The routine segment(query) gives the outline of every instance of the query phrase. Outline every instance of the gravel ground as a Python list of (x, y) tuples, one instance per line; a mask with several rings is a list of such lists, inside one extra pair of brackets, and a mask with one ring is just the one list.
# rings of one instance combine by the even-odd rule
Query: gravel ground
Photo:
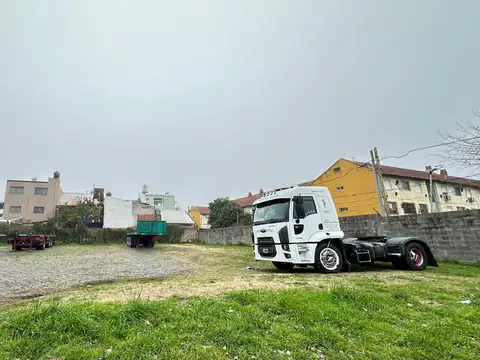
[(147, 249), (132, 249), (116, 245), (112, 246), (57, 246), (41, 251), (32, 251), (24, 250), (12, 253), (10, 248), (0, 247), (0, 304), (5, 303), (14, 298), (29, 298), (43, 295), (62, 290), (77, 285), (113, 280), (123, 278), (134, 278), (157, 277), (185, 272), (192, 268), (189, 264), (180, 262), (171, 256), (163, 252), (161, 248)]

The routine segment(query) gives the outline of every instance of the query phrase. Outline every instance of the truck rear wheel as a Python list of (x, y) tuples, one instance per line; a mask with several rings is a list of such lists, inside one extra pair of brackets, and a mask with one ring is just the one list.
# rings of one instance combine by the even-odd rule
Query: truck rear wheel
[(424, 249), (420, 244), (414, 242), (409, 244), (408, 244), (406, 248), (405, 259), (409, 269), (417, 271), (420, 270), (424, 270), (427, 266), (428, 260), (427, 255)]
[(126, 242), (127, 247), (134, 248), (136, 247), (136, 239), (135, 237), (131, 238), (133, 237), (127, 237)]
[(343, 266), (343, 258), (342, 253), (335, 245), (329, 244), (324, 242), (318, 245), (315, 252), (315, 261), (314, 266), (316, 270), (325, 273), (336, 273), (340, 272)]
[(272, 263), (276, 268), (280, 270), (289, 271), (293, 269), (294, 268), (294, 264), (290, 263), (280, 262), (272, 262)]

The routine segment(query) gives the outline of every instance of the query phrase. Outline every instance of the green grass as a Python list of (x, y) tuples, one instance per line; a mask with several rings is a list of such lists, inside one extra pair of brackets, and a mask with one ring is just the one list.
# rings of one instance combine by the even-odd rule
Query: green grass
[[(11, 304), (0, 310), (0, 359), (160, 359), (465, 359), (480, 359), (480, 265), (446, 262), (422, 272), (393, 271), (391, 264), (360, 268), (348, 274), (324, 275), (301, 269), (290, 274), (277, 271), (268, 263), (252, 261), (251, 248), (212, 246), (213, 256), (208, 256), (204, 246), (176, 246), (161, 244), (156, 250), (201, 265), (198, 273), (154, 279), (123, 280), (112, 283), (96, 283), (92, 286), (76, 288), (53, 296)], [(208, 293), (207, 289), (237, 284), (235, 292)], [(145, 300), (160, 295), (165, 291), (186, 297), (170, 297), (166, 300)], [(84, 251), (87, 247), (72, 246), (69, 251)], [(471, 299), (473, 304), (465, 305), (457, 301)], [(130, 294), (125, 301), (120, 301), (122, 292)], [(256, 270), (246, 270), (246, 266), (253, 266)], [(204, 297), (187, 297), (201, 293)], [(264, 291), (274, 285), (274, 291)]]
[(337, 287), (330, 291), (298, 290), (270, 292), (256, 291), (234, 292), (220, 299), (198, 298), (183, 299), (173, 298), (163, 301), (131, 301), (127, 303), (71, 303), (65, 304), (32, 302), (28, 308), (8, 311), (0, 315), (0, 359), (97, 359), (108, 353), (107, 359), (254, 359), (317, 359), (323, 356), (327, 359), (472, 359), (480, 357), (480, 289), (471, 287), (472, 306), (459, 304), (455, 295), (431, 295), (440, 302), (434, 306), (419, 302), (414, 288), (398, 289), (386, 287), (375, 289)]

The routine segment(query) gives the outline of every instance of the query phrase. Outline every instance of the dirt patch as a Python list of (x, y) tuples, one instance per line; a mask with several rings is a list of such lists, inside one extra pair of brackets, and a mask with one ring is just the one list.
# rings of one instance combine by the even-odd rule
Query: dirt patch
[[(163, 299), (173, 296), (184, 298), (195, 296), (207, 296), (216, 297), (232, 291), (243, 290), (277, 290), (299, 288), (327, 290), (337, 286), (356, 287), (365, 285), (379, 287), (392, 286), (400, 288), (415, 286), (428, 286), (429, 291), (452, 291), (466, 283), (478, 281), (478, 277), (462, 278), (462, 284), (458, 284), (458, 276), (446, 276), (430, 270), (419, 272), (399, 271), (387, 266), (377, 268), (355, 268), (352, 272), (335, 274), (319, 274), (311, 268), (296, 268), (290, 273), (279, 272), (268, 262), (254, 261), (249, 247), (193, 245), (195, 244), (175, 245), (168, 244), (150, 249), (131, 249), (120, 246), (68, 246), (55, 248), (41, 252), (10, 256), (12, 253), (0, 253), (0, 262), (2, 256), (9, 259), (11, 266), (17, 267), (16, 276), (24, 287), (16, 286), (17, 291), (0, 286), (0, 300), (2, 295), (25, 297), (54, 292), (57, 301), (129, 301), (135, 299)], [(33, 283), (29, 280), (29, 274), (35, 269), (41, 268), (43, 260), (54, 270), (46, 273), (46, 283), (39, 277)]]
[(0, 248), (0, 271), (2, 278), (0, 285), (0, 304), (8, 302), (12, 299), (27, 299), (65, 290), (75, 286), (82, 285), (112, 282), (121, 279), (152, 278), (194, 271), (194, 265), (165, 253), (160, 249), (131, 249), (123, 246), (114, 245), (110, 246), (58, 246), (42, 251), (26, 251), (12, 252), (7, 248)]

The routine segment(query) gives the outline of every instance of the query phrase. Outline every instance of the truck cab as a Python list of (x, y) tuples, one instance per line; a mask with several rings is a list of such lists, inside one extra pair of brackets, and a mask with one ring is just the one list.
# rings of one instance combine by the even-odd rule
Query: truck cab
[(376, 261), (384, 261), (391, 262), (397, 268), (416, 270), (424, 270), (427, 265), (434, 266), (438, 265), (427, 243), (415, 237), (400, 237), (388, 239), (383, 236), (377, 236), (370, 238), (355, 238), (343, 239), (344, 234), (341, 229), (334, 202), (327, 187), (311, 187), (288, 187), (280, 188), (264, 193), (262, 197), (253, 203), (253, 215), (252, 238), (255, 260), (271, 261), (276, 268), (283, 270), (290, 270), (295, 266), (312, 266), (321, 272), (330, 273), (350, 270), (351, 264), (372, 264)]
[[(315, 255), (318, 243), (324, 243), (331, 246), (337, 245), (341, 249), (338, 243), (345, 234), (341, 231), (335, 205), (327, 187), (291, 187), (277, 189), (264, 193), (261, 199), (254, 202), (253, 217), (253, 230), (252, 239), (254, 243), (255, 259), (270, 261), (278, 268), (283, 269), (293, 268), (294, 265), (315, 265)], [(322, 255), (325, 259), (329, 268), (336, 269), (343, 264), (342, 257), (327, 249), (323, 251)]]

